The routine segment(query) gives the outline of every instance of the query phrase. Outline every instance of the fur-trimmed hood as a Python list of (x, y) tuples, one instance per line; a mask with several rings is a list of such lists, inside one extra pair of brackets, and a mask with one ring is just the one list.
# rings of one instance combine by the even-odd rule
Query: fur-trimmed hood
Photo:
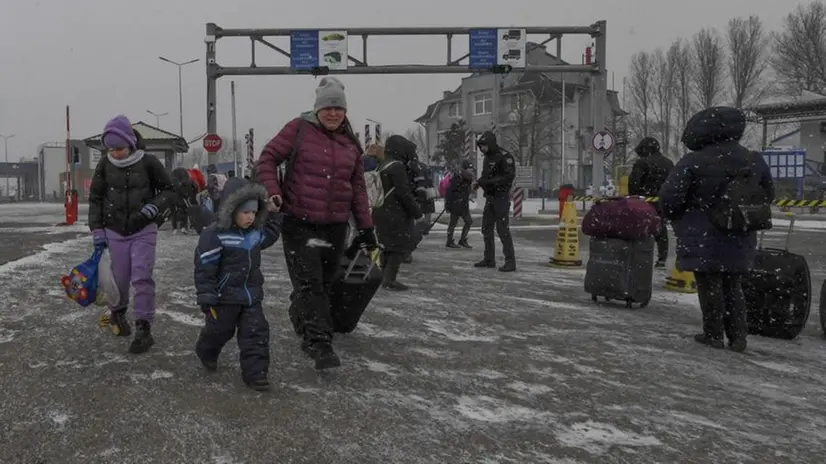
[(219, 207), (217, 214), (216, 225), (219, 230), (228, 230), (235, 227), (234, 218), (236, 210), (244, 203), (250, 200), (257, 199), (259, 207), (256, 216), (253, 228), (259, 228), (264, 226), (269, 214), (267, 207), (267, 192), (264, 186), (259, 184), (253, 183), (245, 179), (236, 177), (228, 180), (224, 186)]

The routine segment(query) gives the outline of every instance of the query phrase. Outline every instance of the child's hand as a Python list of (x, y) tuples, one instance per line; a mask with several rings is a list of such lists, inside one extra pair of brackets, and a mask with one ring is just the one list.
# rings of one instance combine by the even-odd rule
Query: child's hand
[(268, 198), (268, 209), (272, 212), (279, 212), (283, 203), (282, 198), (278, 195), (274, 195)]

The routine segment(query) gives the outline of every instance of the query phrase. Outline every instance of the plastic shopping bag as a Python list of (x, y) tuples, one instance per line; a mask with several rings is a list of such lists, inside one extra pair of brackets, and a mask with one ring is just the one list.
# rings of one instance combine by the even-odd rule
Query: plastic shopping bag
[(108, 249), (104, 249), (98, 264), (98, 288), (95, 303), (99, 306), (104, 306), (110, 304), (115, 304), (120, 301), (120, 293), (113, 273), (110, 253)]
[(95, 249), (91, 257), (86, 261), (76, 266), (66, 275), (62, 276), (61, 283), (65, 291), (68, 298), (76, 302), (82, 307), (86, 307), (95, 302), (97, 297), (98, 289), (98, 267), (105, 248), (100, 247)]

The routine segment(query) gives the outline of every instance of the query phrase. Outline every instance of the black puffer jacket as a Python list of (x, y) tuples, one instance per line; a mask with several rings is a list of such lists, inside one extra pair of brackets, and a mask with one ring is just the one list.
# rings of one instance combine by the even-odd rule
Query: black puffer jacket
[(186, 201), (190, 204), (196, 204), (197, 187), (189, 175), (189, 172), (184, 168), (179, 167), (172, 171), (171, 176), (175, 192), (177, 196), (177, 203), (180, 204)]
[(477, 181), (478, 186), (483, 189), (485, 197), (509, 198), (511, 189), (516, 175), (516, 168), (514, 159), (512, 155), (499, 147), (495, 135), (489, 131), (482, 134), (477, 141), (477, 146), (484, 145), (488, 147), (488, 151), (484, 156), (483, 167), (481, 175)]
[[(115, 166), (105, 155), (100, 161), (95, 170), (89, 192), (89, 211), (88, 222), (91, 230), (107, 228), (126, 236), (137, 233), (156, 220), (160, 220), (166, 216), (176, 197), (170, 175), (158, 159), (154, 155), (145, 154), (135, 164), (121, 168)], [(149, 219), (141, 213), (141, 209), (148, 204), (156, 205), (158, 212), (155, 220)]]
[(422, 217), (422, 211), (411, 190), (406, 165), (410, 158), (415, 156), (415, 144), (401, 136), (395, 135), (388, 138), (385, 148), (386, 158), (379, 168), (383, 189), (386, 196), (382, 206), (373, 210), (373, 219), (379, 241), (388, 252), (406, 253), (411, 251), (416, 247), (412, 240), (414, 232), (414, 220)]
[(658, 141), (652, 137), (645, 137), (640, 142), (635, 150), (639, 158), (635, 163), (629, 178), (629, 194), (634, 195), (650, 197), (657, 196), (663, 184), (674, 166), (674, 163), (660, 152), (660, 146)]
[[(195, 263), (194, 278), (197, 295), (197, 303), (201, 306), (237, 305), (250, 306), (261, 302), (263, 295), (263, 276), (260, 269), (261, 259), (261, 251), (273, 245), (279, 239), (281, 226), (281, 214), (269, 214), (267, 207), (267, 192), (263, 186), (240, 178), (234, 178), (225, 183), (216, 222), (202, 231), (195, 253)], [(242, 204), (256, 198), (259, 206), (254, 225), (244, 231), (235, 225), (235, 213)]]

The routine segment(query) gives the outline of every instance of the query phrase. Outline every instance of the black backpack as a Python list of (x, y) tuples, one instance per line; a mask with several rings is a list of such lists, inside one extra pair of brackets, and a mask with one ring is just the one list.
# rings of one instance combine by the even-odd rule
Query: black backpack
[(734, 173), (728, 172), (726, 180), (718, 196), (718, 201), (709, 208), (708, 213), (711, 223), (719, 230), (732, 233), (745, 233), (772, 228), (772, 221), (771, 206), (766, 193), (759, 183), (759, 179), (750, 168), (743, 168)]

